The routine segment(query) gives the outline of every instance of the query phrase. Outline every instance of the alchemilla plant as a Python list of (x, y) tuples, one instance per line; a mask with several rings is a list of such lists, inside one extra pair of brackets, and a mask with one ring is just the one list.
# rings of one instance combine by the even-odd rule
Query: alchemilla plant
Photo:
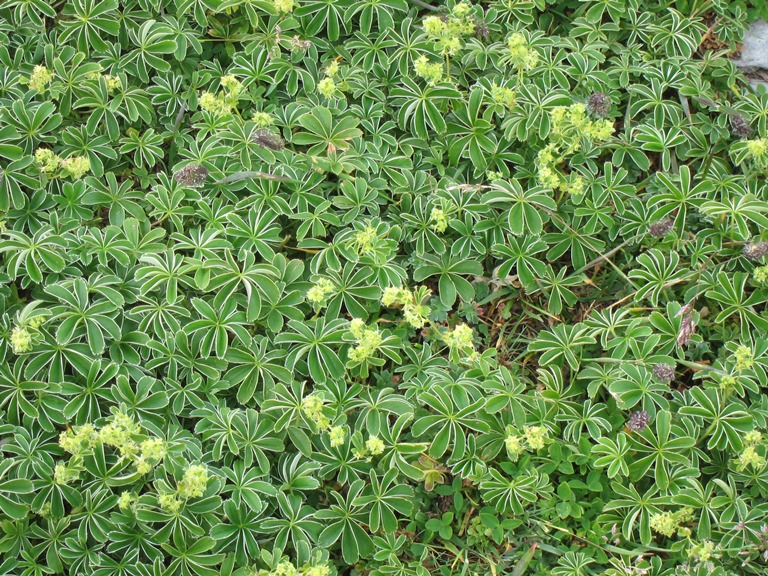
[(749, 24), (768, 12), (760, 0), (360, 0), (3, 0), (0, 14), (0, 574), (18, 576), (476, 576), (724, 576), (768, 574), (768, 91), (750, 86), (732, 62)]

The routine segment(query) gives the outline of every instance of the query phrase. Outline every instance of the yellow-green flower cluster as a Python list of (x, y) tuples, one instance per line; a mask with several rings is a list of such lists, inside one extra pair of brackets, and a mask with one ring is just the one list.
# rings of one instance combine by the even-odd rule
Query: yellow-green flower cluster
[(73, 179), (81, 179), (90, 169), (90, 161), (87, 157), (81, 156), (74, 156), (64, 159), (54, 153), (50, 149), (40, 148), (34, 153), (35, 161), (40, 171), (49, 176), (57, 175), (61, 177), (69, 177)]
[(524, 429), (524, 436), (526, 443), (531, 450), (539, 450), (544, 448), (547, 437), (547, 428), (540, 426), (526, 426)]
[(368, 254), (375, 251), (377, 242), (379, 238), (376, 228), (368, 225), (364, 229), (356, 232), (352, 245), (360, 255)]
[(585, 181), (583, 177), (577, 174), (571, 174), (569, 178), (566, 179), (566, 184), (564, 190), (568, 193), (572, 195), (577, 196), (582, 195), (585, 191)]
[(142, 475), (149, 473), (154, 467), (158, 463), (163, 460), (166, 454), (166, 447), (164, 441), (159, 438), (150, 438), (141, 443), (139, 449), (139, 454), (135, 457), (134, 462), (138, 473)]
[(756, 139), (748, 140), (745, 143), (749, 157), (759, 166), (764, 168), (768, 166), (768, 138), (760, 138)]
[(527, 451), (537, 451), (544, 448), (549, 438), (547, 428), (540, 426), (525, 426), (523, 430), (523, 434), (518, 434), (514, 431), (509, 431), (505, 439), (505, 445), (509, 455), (515, 459), (521, 454)]
[(31, 75), (30, 75), (28, 84), (31, 89), (41, 93), (45, 91), (48, 85), (53, 80), (53, 76), (52, 72), (42, 65), (35, 66)]
[(587, 107), (581, 103), (576, 103), (569, 106), (559, 106), (552, 109), (550, 113), (551, 125), (551, 134), (563, 149), (566, 154), (574, 153), (580, 149), (582, 140), (586, 139), (590, 141), (604, 141), (610, 138), (614, 130), (613, 124), (610, 120), (604, 119), (592, 120), (587, 113)]
[(515, 31), (508, 40), (509, 60), (511, 65), (520, 73), (533, 69), (538, 64), (539, 56), (535, 49), (530, 46), (525, 36), (521, 33)]
[(325, 77), (318, 82), (317, 87), (318, 92), (327, 99), (330, 99), (335, 96), (337, 91), (342, 92), (348, 89), (348, 84), (342, 78), (340, 82), (335, 81), (335, 77), (339, 75), (341, 68), (338, 61), (334, 60), (323, 70)]
[(195, 464), (187, 467), (181, 480), (177, 482), (176, 491), (159, 494), (158, 499), (158, 505), (165, 511), (172, 514), (177, 514), (181, 509), (186, 500), (203, 496), (207, 488), (210, 477), (207, 467)]
[(262, 111), (258, 111), (253, 113), (252, 119), (256, 126), (256, 127), (260, 129), (269, 127), (274, 124), (274, 118), (268, 113)]
[(734, 353), (736, 368), (739, 371), (750, 369), (754, 364), (753, 350), (749, 347), (744, 345), (739, 345)]
[(294, 0), (273, 0), (273, 4), (276, 11), (281, 14), (287, 14), (292, 13), (295, 7), (295, 3)]
[(59, 437), (59, 444), (62, 449), (76, 457), (82, 456), (87, 451), (91, 449), (99, 443), (99, 434), (91, 423), (75, 427), (62, 432)]
[(755, 470), (759, 470), (766, 466), (766, 457), (757, 451), (763, 439), (762, 433), (754, 429), (744, 437), (744, 446), (738, 458), (737, 467), (741, 472), (750, 467)]
[(330, 443), (331, 447), (338, 447), (344, 444), (346, 437), (346, 429), (342, 426), (335, 426), (330, 429), (329, 434)]
[(323, 96), (328, 99), (332, 98), (337, 90), (337, 86), (332, 77), (326, 77), (318, 82), (317, 87), (318, 92)]
[(761, 284), (765, 284), (768, 283), (768, 264), (767, 266), (763, 266), (755, 268), (753, 272), (753, 277), (755, 281)]
[(474, 335), (472, 328), (466, 324), (461, 323), (455, 326), (453, 330), (446, 333), (444, 339), (447, 345), (454, 350), (461, 351), (474, 351), (474, 345), (473, 341)]
[(332, 78), (339, 74), (340, 70), (340, 66), (337, 60), (333, 60), (325, 69), (324, 71), (327, 76)]
[(131, 461), (139, 474), (143, 475), (148, 473), (163, 460), (166, 455), (166, 446), (162, 439), (154, 437), (148, 438), (139, 442), (134, 438), (141, 435), (141, 427), (126, 414), (119, 412), (114, 414), (110, 422), (98, 430), (91, 424), (87, 424), (69, 429), (62, 433), (59, 438), (59, 444), (64, 450), (72, 455), (73, 462), (76, 466), (82, 459), (83, 455), (99, 444), (112, 447), (119, 451), (121, 458)]
[(224, 116), (230, 114), (236, 108), (238, 100), (243, 89), (242, 83), (233, 75), (226, 75), (221, 78), (220, 83), (224, 91), (217, 94), (209, 92), (205, 92), (200, 96), (199, 100), (200, 108), (218, 116)]
[(60, 161), (61, 177), (70, 177), (73, 179), (81, 179), (84, 175), (90, 171), (90, 161), (87, 157), (79, 156), (73, 156)]
[(375, 456), (382, 454), (384, 452), (385, 446), (384, 442), (376, 436), (370, 436), (365, 445), (366, 450), (372, 455)]
[(103, 427), (99, 432), (99, 441), (106, 445), (117, 449), (120, 453), (121, 457), (131, 459), (138, 455), (139, 451), (139, 444), (132, 438), (140, 433), (140, 427), (126, 414), (118, 412), (113, 417), (111, 422)]
[(108, 90), (111, 92), (117, 90), (122, 86), (120, 78), (107, 74), (103, 76), (107, 85)]
[(698, 562), (708, 562), (713, 557), (715, 550), (715, 544), (708, 539), (697, 544), (690, 549), (688, 554), (690, 558)]
[(186, 469), (182, 480), (178, 482), (178, 495), (185, 499), (201, 497), (205, 492), (209, 478), (208, 470), (205, 466), (199, 465), (191, 465)]
[(33, 346), (33, 339), (32, 335), (26, 327), (20, 326), (15, 326), (11, 332), (10, 341), (13, 353), (17, 355), (31, 351)]
[(320, 431), (326, 431), (330, 426), (330, 420), (323, 414), (324, 400), (319, 394), (311, 394), (302, 400), (301, 409), (304, 414), (309, 420), (313, 422)]
[(321, 564), (311, 565), (307, 564), (303, 568), (299, 569), (287, 560), (283, 560), (272, 570), (260, 570), (253, 573), (253, 576), (330, 576), (331, 570), (329, 566)]
[(62, 485), (66, 485), (73, 481), (77, 480), (79, 477), (79, 472), (77, 468), (73, 466), (68, 466), (62, 463), (58, 463), (54, 469), (54, 480), (56, 484)]
[(475, 21), (472, 15), (472, 9), (470, 4), (465, 1), (455, 5), (449, 14), (445, 17), (435, 16), (429, 16), (423, 20), (424, 30), (428, 37), (437, 44), (439, 50), (445, 55), (455, 55), (463, 46), (463, 38), (472, 35), (475, 31)]
[(516, 93), (513, 89), (493, 83), (491, 89), (491, 97), (494, 102), (509, 109), (513, 108), (516, 102)]
[(315, 283), (307, 292), (307, 300), (316, 307), (320, 307), (325, 306), (328, 297), (335, 292), (337, 289), (336, 285), (329, 279), (325, 277), (320, 277)]
[(526, 448), (523, 442), (523, 437), (519, 435), (513, 434), (509, 434), (505, 439), (505, 444), (506, 448), (511, 455), (517, 456), (525, 452)]
[(355, 339), (356, 346), (349, 351), (348, 356), (351, 362), (357, 364), (362, 363), (376, 353), (383, 340), (380, 331), (375, 328), (371, 328), (367, 327), (362, 319), (356, 318), (350, 322), (350, 331)]
[(31, 351), (36, 340), (42, 338), (38, 330), (45, 321), (45, 316), (39, 315), (20, 321), (12, 330), (9, 339), (13, 353), (19, 355)]
[(691, 521), (693, 517), (693, 509), (685, 507), (675, 512), (668, 511), (652, 514), (650, 521), (650, 526), (656, 532), (669, 538), (677, 534), (683, 536), (689, 535), (690, 530), (680, 525)]
[(181, 509), (183, 503), (182, 502), (175, 493), (165, 493), (158, 496), (158, 504), (162, 510), (172, 514), (177, 514)]
[(118, 506), (121, 511), (125, 511), (133, 506), (137, 499), (136, 495), (127, 491), (123, 491), (118, 499)]
[(425, 80), (430, 85), (435, 85), (443, 79), (444, 73), (443, 64), (440, 62), (434, 63), (430, 63), (429, 59), (424, 54), (414, 61), (414, 70), (417, 75)]
[(424, 327), (427, 321), (430, 311), (429, 307), (421, 304), (431, 291), (421, 286), (415, 293), (407, 288), (389, 287), (384, 290), (381, 301), (383, 305), (388, 307), (395, 305), (402, 306), (404, 319), (413, 327), (419, 329)]
[(574, 195), (583, 194), (585, 187), (584, 179), (577, 175), (568, 178), (561, 174), (557, 166), (565, 157), (579, 151), (585, 141), (594, 142), (601, 142), (610, 138), (614, 129), (612, 122), (606, 119), (592, 119), (588, 116), (586, 105), (579, 103), (568, 106), (561, 106), (553, 108), (550, 113), (551, 126), (550, 143), (541, 150), (537, 156), (538, 178), (541, 185), (548, 188), (561, 190)]
[(434, 207), (430, 214), (430, 228), (435, 232), (441, 234), (445, 232), (448, 226), (448, 220), (446, 212), (440, 208)]

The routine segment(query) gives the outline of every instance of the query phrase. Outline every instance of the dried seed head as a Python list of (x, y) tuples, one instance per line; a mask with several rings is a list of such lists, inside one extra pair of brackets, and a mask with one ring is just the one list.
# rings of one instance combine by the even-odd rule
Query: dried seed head
[(603, 92), (592, 93), (588, 100), (587, 105), (588, 112), (598, 116), (605, 117), (610, 111), (612, 102), (609, 97)]
[(758, 242), (751, 242), (746, 244), (743, 249), (743, 255), (750, 260), (754, 261), (758, 260), (768, 253), (768, 242), (762, 241)]
[(490, 33), (490, 29), (487, 23), (483, 20), (477, 17), (474, 17), (475, 30), (475, 34), (478, 38), (482, 40), (486, 40)]
[(744, 139), (749, 137), (752, 133), (752, 129), (749, 123), (744, 116), (740, 114), (736, 114), (731, 117), (731, 130), (734, 135), (740, 138)]
[(650, 414), (646, 411), (642, 410), (640, 411), (636, 411), (632, 413), (626, 423), (626, 427), (630, 430), (636, 432), (644, 430), (647, 426), (650, 421)]
[(255, 143), (262, 147), (275, 151), (279, 151), (285, 148), (284, 140), (278, 134), (266, 129), (259, 129), (253, 134), (252, 139)]
[(674, 380), (675, 374), (674, 367), (668, 364), (662, 363), (658, 363), (653, 366), (652, 373), (655, 378), (661, 381), (666, 382), (670, 382)]
[(695, 331), (696, 326), (692, 315), (685, 315), (682, 320), (680, 329), (677, 338), (677, 344), (680, 346), (687, 346), (690, 342), (691, 338)]
[(204, 166), (197, 164), (190, 164), (178, 170), (174, 175), (175, 180), (184, 186), (196, 188), (204, 185), (208, 176), (208, 171)]
[(652, 223), (649, 227), (649, 233), (653, 236), (657, 238), (661, 238), (665, 236), (673, 227), (674, 222), (670, 219), (665, 219)]

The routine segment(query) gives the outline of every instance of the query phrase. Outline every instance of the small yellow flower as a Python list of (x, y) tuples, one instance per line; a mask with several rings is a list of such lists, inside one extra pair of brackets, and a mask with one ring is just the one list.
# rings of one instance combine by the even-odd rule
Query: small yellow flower
[(533, 69), (538, 64), (539, 58), (538, 53), (530, 47), (527, 40), (523, 34), (517, 32), (512, 34), (508, 40), (508, 45), (510, 61), (514, 68), (521, 72)]
[(158, 503), (161, 509), (169, 513), (173, 514), (177, 514), (181, 509), (183, 502), (176, 496), (178, 495), (170, 493), (168, 494), (160, 494), (158, 498)]
[(372, 436), (365, 442), (366, 449), (374, 456), (382, 454), (384, 452), (385, 446), (384, 442), (376, 436)]
[(329, 279), (321, 276), (315, 283), (315, 285), (310, 288), (307, 293), (307, 300), (311, 303), (318, 306), (324, 306), (328, 297), (336, 291), (336, 285)]
[(506, 448), (511, 455), (519, 455), (525, 452), (525, 448), (522, 442), (522, 439), (519, 435), (511, 434), (506, 437), (505, 442)]
[(118, 500), (118, 506), (120, 510), (124, 511), (130, 508), (137, 499), (135, 495), (129, 492), (123, 491)]
[(77, 470), (68, 467), (64, 464), (60, 463), (54, 467), (54, 480), (56, 484), (62, 485), (66, 485), (79, 478), (79, 474)]
[(414, 69), (417, 75), (427, 81), (428, 85), (434, 85), (441, 81), (443, 77), (443, 64), (439, 62), (437, 63), (430, 63), (426, 56), (423, 55), (414, 62)]
[(266, 128), (273, 125), (274, 121), (273, 117), (269, 113), (258, 111), (254, 113), (252, 119), (255, 123), (257, 128)]
[(357, 346), (349, 351), (349, 358), (352, 363), (361, 363), (375, 354), (383, 339), (379, 331), (374, 328), (368, 328), (363, 325), (362, 329), (359, 328), (359, 324), (355, 324), (354, 329), (351, 325), (350, 330), (355, 336)]
[(44, 148), (39, 148), (34, 155), (35, 161), (42, 172), (49, 175), (53, 174), (58, 170), (61, 158), (55, 154), (54, 154), (52, 150)]
[(545, 440), (547, 437), (547, 428), (540, 426), (524, 426), (524, 436), (526, 443), (531, 450), (539, 450), (545, 448)]
[(354, 239), (353, 245), (356, 246), (358, 253), (362, 255), (375, 251), (376, 242), (379, 238), (376, 229), (369, 225), (362, 230), (357, 232)]
[(103, 75), (107, 85), (107, 89), (111, 92), (120, 89), (122, 85), (119, 77), (115, 77), (110, 75)]
[(754, 159), (758, 160), (762, 159), (768, 155), (768, 138), (759, 138), (755, 139), (746, 141), (746, 146), (749, 153)]
[(304, 572), (304, 576), (329, 576), (330, 572), (330, 568), (324, 564), (319, 566), (314, 566), (309, 568)]
[(329, 99), (333, 96), (337, 88), (336, 84), (332, 78), (326, 77), (318, 82), (317, 86), (318, 92), (326, 98)]
[(339, 63), (338, 62), (334, 60), (328, 66), (325, 70), (325, 74), (330, 77), (334, 77), (335, 76), (339, 73), (340, 69)]
[(87, 157), (79, 156), (73, 156), (60, 161), (61, 174), (65, 177), (68, 176), (74, 179), (81, 179), (84, 175), (90, 171), (90, 161)]
[(333, 447), (338, 447), (344, 444), (346, 437), (346, 431), (344, 427), (340, 426), (335, 426), (330, 429), (329, 433), (330, 441), (330, 445)]
[(32, 336), (26, 328), (16, 326), (12, 331), (10, 337), (10, 341), (13, 353), (18, 355), (32, 350)]
[(754, 364), (753, 351), (750, 347), (743, 345), (739, 345), (734, 354), (736, 362), (736, 369), (740, 371), (752, 368)]
[(209, 478), (208, 470), (205, 466), (199, 465), (193, 465), (186, 469), (182, 480), (178, 485), (178, 493), (183, 498), (194, 498), (202, 496), (205, 492)]
[(673, 513), (669, 512), (664, 512), (651, 515), (650, 525), (653, 530), (667, 537), (672, 537), (676, 532), (679, 524)]
[(576, 196), (584, 194), (585, 188), (585, 181), (583, 177), (577, 175), (576, 177), (571, 179), (571, 180), (567, 185), (566, 191), (572, 195)]
[(745, 435), (744, 440), (744, 444), (753, 446), (758, 444), (762, 442), (763, 436), (761, 432), (757, 430), (753, 430)]
[(751, 466), (753, 469), (758, 470), (763, 468), (766, 464), (766, 458), (758, 453), (754, 445), (751, 445), (744, 448), (738, 458), (738, 469), (742, 471)]
[(34, 90), (41, 93), (45, 91), (48, 85), (53, 80), (53, 75), (45, 66), (37, 65), (34, 68), (29, 80), (29, 87)]
[(765, 284), (768, 283), (768, 264), (767, 266), (763, 266), (756, 268), (753, 272), (753, 277), (755, 281), (761, 284)]
[(234, 96), (239, 95), (243, 87), (241, 82), (233, 75), (226, 75), (221, 78), (220, 82), (223, 88), (230, 94)]
[(431, 229), (437, 233), (444, 233), (448, 226), (448, 219), (446, 213), (441, 209), (435, 206), (430, 213), (430, 225)]
[(516, 102), (516, 93), (514, 90), (507, 87), (500, 86), (494, 83), (491, 89), (491, 96), (494, 102), (509, 108), (513, 108)]
[(473, 339), (474, 335), (472, 328), (465, 324), (458, 324), (452, 331), (447, 333), (445, 337), (446, 343), (452, 348), (459, 350), (463, 350), (474, 349)]
[(708, 562), (713, 557), (715, 549), (715, 545), (712, 541), (706, 540), (692, 547), (689, 553), (689, 557), (699, 562)]
[(285, 14), (292, 13), (295, 7), (295, 3), (294, 0), (273, 0), (273, 4), (278, 13)]
[(270, 576), (298, 576), (299, 572), (297, 568), (289, 561), (284, 561), (279, 563), (277, 567), (270, 573)]

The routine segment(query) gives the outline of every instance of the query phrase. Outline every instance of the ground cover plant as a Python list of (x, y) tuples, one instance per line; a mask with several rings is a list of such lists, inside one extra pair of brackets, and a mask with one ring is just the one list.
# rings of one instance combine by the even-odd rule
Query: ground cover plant
[(768, 191), (768, 92), (751, 88), (731, 60), (750, 21), (768, 15), (762, 0), (504, 0), (433, 3), (416, 0), (2, 0), (0, 15), (0, 574), (119, 576), (386, 576), (467, 575), (641, 576), (767, 574), (768, 568)]

